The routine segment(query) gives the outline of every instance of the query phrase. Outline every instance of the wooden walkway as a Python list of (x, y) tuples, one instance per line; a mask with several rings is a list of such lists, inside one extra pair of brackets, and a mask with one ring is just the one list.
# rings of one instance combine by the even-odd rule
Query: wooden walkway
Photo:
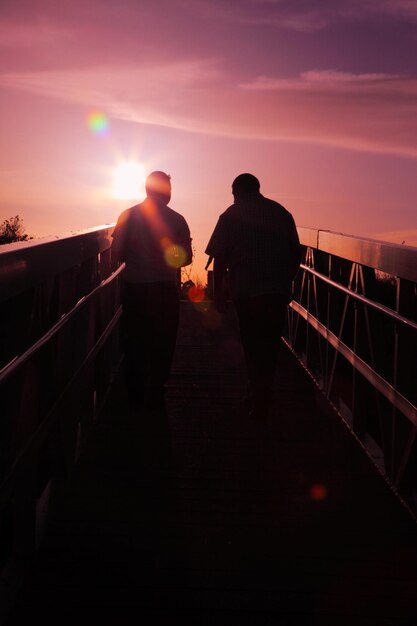
[(36, 566), (11, 619), (10, 626), (39, 622), (44, 626), (60, 624), (172, 624), (211, 626), (301, 626), (413, 626), (417, 625), (417, 528), (414, 520), (391, 491), (340, 419), (328, 409), (306, 373), (286, 348), (282, 351), (274, 420), (264, 424), (251, 423), (242, 397), (245, 391), (242, 357), (232, 310), (220, 328), (214, 329), (215, 321), (207, 312), (184, 302), (177, 351), (168, 390), (166, 415), (149, 414), (134, 422), (127, 416), (122, 379), (114, 388), (105, 411), (82, 456), (79, 469), (53, 521)]

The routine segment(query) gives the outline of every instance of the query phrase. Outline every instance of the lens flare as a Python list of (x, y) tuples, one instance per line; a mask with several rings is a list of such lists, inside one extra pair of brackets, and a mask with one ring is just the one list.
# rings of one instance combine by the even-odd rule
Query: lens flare
[(202, 315), (202, 325), (206, 328), (210, 330), (215, 330), (220, 327), (222, 322), (222, 318), (219, 312), (213, 307), (209, 305), (207, 306), (201, 311)]
[(87, 119), (87, 123), (91, 131), (98, 135), (106, 135), (108, 131), (109, 127), (109, 121), (107, 116), (103, 112), (97, 111), (93, 111), (88, 114)]
[(312, 500), (317, 501), (322, 501), (326, 499), (327, 495), (327, 489), (325, 485), (321, 484), (315, 484), (311, 486), (310, 491), (310, 496)]
[(187, 293), (189, 300), (195, 303), (203, 302), (204, 298), (204, 289), (196, 285), (190, 287)]
[(162, 249), (165, 250), (172, 246), (172, 241), (169, 237), (165, 236), (160, 239), (160, 244)]
[(164, 251), (164, 257), (166, 262), (170, 267), (179, 268), (183, 266), (186, 259), (186, 254), (184, 249), (180, 245), (171, 244), (166, 247)]
[(135, 161), (126, 161), (119, 164), (113, 173), (113, 196), (118, 199), (131, 200), (139, 199), (140, 197), (144, 195), (145, 179), (145, 173), (143, 165)]

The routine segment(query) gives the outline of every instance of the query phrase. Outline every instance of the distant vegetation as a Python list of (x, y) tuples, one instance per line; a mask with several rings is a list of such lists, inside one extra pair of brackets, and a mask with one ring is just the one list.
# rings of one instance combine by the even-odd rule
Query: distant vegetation
[(15, 216), (5, 220), (0, 226), (0, 245), (7, 244), (19, 241), (26, 241), (33, 238), (25, 233), (25, 229), (23, 225), (23, 221), (18, 214)]

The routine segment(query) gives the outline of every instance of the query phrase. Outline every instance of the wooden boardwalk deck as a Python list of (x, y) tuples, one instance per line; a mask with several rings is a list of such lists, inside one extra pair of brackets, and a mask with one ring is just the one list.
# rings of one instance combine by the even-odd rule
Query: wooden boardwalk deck
[(305, 371), (285, 348), (282, 353), (274, 419), (265, 425), (250, 422), (242, 397), (245, 390), (242, 357), (232, 311), (219, 329), (210, 329), (213, 320), (205, 313), (184, 303), (177, 351), (167, 396), (167, 415), (147, 415), (133, 424), (127, 417), (122, 380), (116, 385), (94, 433), (81, 458), (79, 470), (55, 516), (39, 559), (10, 621), (10, 626), (19, 626), (35, 621), (45, 624), (163, 624), (222, 625), (409, 626), (417, 624), (417, 526), (337, 416), (327, 409)]

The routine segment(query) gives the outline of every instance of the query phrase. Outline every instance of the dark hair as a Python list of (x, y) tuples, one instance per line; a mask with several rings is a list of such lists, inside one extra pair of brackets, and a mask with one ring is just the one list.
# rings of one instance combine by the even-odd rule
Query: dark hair
[(171, 191), (171, 176), (161, 171), (154, 171), (147, 176), (145, 183), (145, 187), (147, 194), (161, 194), (165, 195)]
[(238, 193), (251, 193), (260, 191), (260, 183), (258, 179), (253, 175), (249, 173), (243, 173), (236, 177), (232, 184), (232, 190), (233, 194)]

